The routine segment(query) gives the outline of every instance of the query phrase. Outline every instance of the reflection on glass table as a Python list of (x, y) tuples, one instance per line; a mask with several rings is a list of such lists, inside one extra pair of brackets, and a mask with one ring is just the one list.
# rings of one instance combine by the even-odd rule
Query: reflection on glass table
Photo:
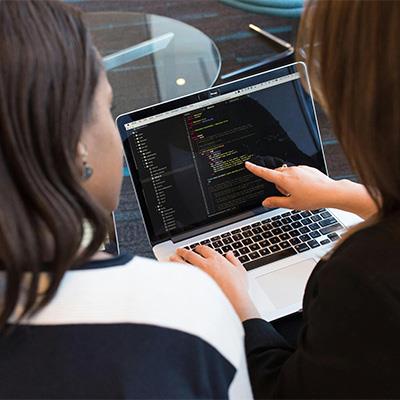
[(114, 91), (115, 115), (128, 111), (168, 100), (211, 87), (218, 77), (221, 65), (221, 60), (219, 52), (214, 42), (203, 33), (194, 27), (173, 19), (156, 15), (124, 12), (85, 13), (85, 19), (108, 72), (108, 76)]

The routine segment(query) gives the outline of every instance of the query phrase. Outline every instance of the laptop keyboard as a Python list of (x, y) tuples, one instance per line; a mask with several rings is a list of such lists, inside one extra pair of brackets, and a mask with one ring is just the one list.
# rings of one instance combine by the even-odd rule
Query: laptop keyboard
[(272, 262), (328, 244), (338, 240), (340, 236), (335, 232), (344, 228), (326, 208), (310, 211), (291, 211), (248, 225), (224, 233), (184, 247), (190, 251), (200, 244), (209, 246), (221, 254), (224, 254), (231, 250), (242, 263), (247, 270), (254, 269)]

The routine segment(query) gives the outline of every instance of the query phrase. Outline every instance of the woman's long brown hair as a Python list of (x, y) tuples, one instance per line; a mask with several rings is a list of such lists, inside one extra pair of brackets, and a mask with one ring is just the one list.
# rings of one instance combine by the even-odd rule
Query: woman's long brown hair
[[(81, 187), (79, 171), (76, 161), (77, 146), (84, 126), (91, 119), (91, 107), (101, 67), (94, 46), (77, 10), (58, 1), (26, 1), (0, 0), (0, 250), (0, 268), (5, 275), (5, 291), (0, 303), (0, 331), (4, 328), (12, 315), (21, 296), (23, 275), (28, 271), (30, 277), (28, 287), (24, 287), (23, 315), (29, 315), (48, 303), (55, 293), (67, 269), (86, 260), (95, 253), (106, 235), (106, 220), (104, 212)], [(44, 270), (49, 272), (50, 284), (43, 294), (38, 294), (39, 273)], [(81, 252), (84, 222), (93, 227), (93, 236), (88, 246)]]
[(352, 166), (359, 175), (379, 208), (377, 219), (389, 216), (400, 209), (400, 48), (399, 44), (400, 32), (400, 1), (329, 0), (321, 1), (312, 0), (307, 3), (300, 27), (298, 39), (298, 56), (307, 63), (314, 93), (326, 111), (332, 123), (334, 131), (342, 147)]

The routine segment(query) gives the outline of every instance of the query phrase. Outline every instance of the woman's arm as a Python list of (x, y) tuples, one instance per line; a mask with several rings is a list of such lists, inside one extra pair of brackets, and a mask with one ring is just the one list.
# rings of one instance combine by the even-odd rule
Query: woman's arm
[[(262, 399), (269, 398), (337, 398), (370, 397), (372, 393), (378, 393), (377, 397), (383, 397), (387, 388), (391, 388), (388, 382), (396, 380), (392, 376), (386, 377), (390, 370), (393, 376), (398, 371), (390, 364), (396, 356), (390, 358), (386, 366), (386, 355), (391, 354), (395, 341), (390, 342), (383, 340), (388, 333), (382, 331), (382, 323), (373, 323), (384, 315), (381, 310), (387, 307), (387, 298), (376, 292), (383, 288), (375, 283), (376, 258), (372, 257), (376, 240), (363, 239), (355, 246), (349, 246), (321, 265), (306, 289), (307, 298), (304, 303), (305, 325), (296, 349), (291, 348), (267, 321), (260, 319), (247, 293), (248, 289), (243, 268), (233, 255), (228, 252), (227, 259), (213, 250), (204, 246), (197, 246), (194, 252), (179, 248), (172, 260), (182, 262), (186, 261), (198, 267), (210, 275), (224, 292), (243, 321), (247, 360), (254, 397)], [(382, 378), (387, 384), (386, 389), (381, 384)], [(382, 346), (386, 346), (387, 350), (382, 353)], [(374, 367), (378, 359), (379, 365)]]
[(365, 219), (377, 212), (377, 207), (364, 186), (344, 179), (344, 180), (335, 181), (316, 169), (308, 166), (300, 166), (274, 169), (270, 169), (246, 162), (245, 166), (251, 172), (259, 177), (275, 184), (277, 188), (282, 194), (291, 196), (276, 196), (267, 198), (262, 202), (263, 206), (272, 208), (279, 207), (302, 210), (324, 208), (328, 207), (335, 208), (354, 213)]

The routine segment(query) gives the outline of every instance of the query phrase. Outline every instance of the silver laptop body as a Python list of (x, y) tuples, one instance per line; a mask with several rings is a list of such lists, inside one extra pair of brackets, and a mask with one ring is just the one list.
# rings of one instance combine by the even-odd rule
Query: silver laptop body
[[(334, 209), (305, 211), (293, 211), (285, 209), (265, 209), (259, 206), (266, 195), (277, 195), (276, 188), (244, 170), (243, 161), (250, 160), (275, 169), (283, 164), (313, 166), (327, 173), (326, 163), (312, 97), (305, 64), (294, 63), (289, 65), (149, 107), (120, 115), (116, 120), (124, 145), (125, 155), (150, 243), (158, 260), (166, 262), (178, 247), (192, 248), (199, 243), (209, 245), (221, 253), (233, 250), (248, 271), (251, 295), (262, 316), (268, 320), (273, 320), (301, 310), (305, 285), (315, 265), (334, 245), (346, 228), (360, 221), (356, 215)], [(308, 84), (307, 92), (302, 88), (301, 79)]]

